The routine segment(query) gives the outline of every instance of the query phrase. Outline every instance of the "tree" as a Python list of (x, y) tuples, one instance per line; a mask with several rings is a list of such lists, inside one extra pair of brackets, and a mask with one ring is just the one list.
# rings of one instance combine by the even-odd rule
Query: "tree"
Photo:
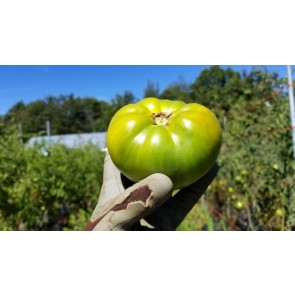
[(143, 98), (151, 97), (155, 97), (158, 98), (159, 94), (159, 87), (158, 83), (154, 83), (150, 81), (149, 82), (148, 80), (147, 85), (144, 91), (144, 95)]
[(189, 93), (190, 93), (190, 85), (184, 81), (184, 80), (181, 76), (178, 81), (170, 85), (160, 94), (160, 98), (162, 99), (175, 100), (179, 100), (187, 103), (191, 101)]
[(116, 108), (126, 104), (135, 100), (133, 95), (127, 91), (123, 96), (117, 96), (113, 104), (98, 100), (92, 97), (86, 97), (84, 98), (76, 97), (72, 94), (68, 95), (50, 96), (45, 97), (43, 100), (37, 100), (26, 105), (22, 102), (19, 102), (10, 109), (5, 117), (5, 124), (22, 124), (23, 132), (29, 136), (33, 134), (44, 134), (46, 121), (50, 121), (51, 129), (51, 134), (65, 134), (89, 132), (102, 131), (106, 131), (109, 122)]
[(124, 91), (126, 92), (122, 95), (117, 94), (112, 100), (113, 110), (115, 112), (124, 106), (128, 104), (135, 103), (136, 101), (135, 97), (133, 93), (129, 91)]
[(218, 66), (213, 66), (209, 69), (205, 69), (200, 75), (191, 86), (191, 100), (202, 104), (210, 108), (218, 108), (222, 109), (226, 111), (229, 110), (230, 106), (234, 103), (240, 98), (248, 94), (251, 94), (247, 88), (245, 81), (243, 81), (239, 73), (234, 71), (229, 68), (225, 70)]
[(96, 131), (106, 131), (108, 127), (110, 121), (113, 115), (113, 107), (110, 103), (103, 101), (99, 101), (99, 114), (96, 119), (94, 125), (95, 123), (94, 127)]

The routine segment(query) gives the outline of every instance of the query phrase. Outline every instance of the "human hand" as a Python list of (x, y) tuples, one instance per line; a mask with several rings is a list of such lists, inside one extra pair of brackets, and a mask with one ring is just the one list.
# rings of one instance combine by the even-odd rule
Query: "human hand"
[(86, 226), (86, 230), (175, 230), (203, 194), (215, 177), (218, 171), (218, 166), (215, 164), (211, 170), (202, 178), (188, 187), (182, 189), (172, 197), (173, 188), (173, 184), (169, 177), (160, 173), (155, 173), (140, 181), (134, 184), (121, 174), (115, 166), (107, 152), (105, 158), (103, 177), (103, 182), (97, 205), (93, 212), (90, 221)]

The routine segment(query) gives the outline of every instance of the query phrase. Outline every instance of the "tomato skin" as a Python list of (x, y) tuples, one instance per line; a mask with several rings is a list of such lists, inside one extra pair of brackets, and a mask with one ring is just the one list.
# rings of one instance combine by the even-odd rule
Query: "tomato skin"
[[(174, 189), (182, 188), (191, 184), (206, 174), (215, 163), (220, 150), (222, 138), (222, 133), (217, 119), (211, 110), (199, 104), (194, 103), (188, 104), (180, 101), (160, 100), (156, 98), (146, 98), (135, 104), (129, 104), (120, 109), (113, 117), (110, 123), (107, 134), (107, 145), (110, 156), (117, 167), (126, 177), (135, 182), (136, 182), (154, 173), (163, 173), (170, 177), (174, 185)], [(159, 119), (158, 123), (163, 125), (156, 125), (153, 114), (162, 114), (160, 113), (170, 114), (169, 119)]]

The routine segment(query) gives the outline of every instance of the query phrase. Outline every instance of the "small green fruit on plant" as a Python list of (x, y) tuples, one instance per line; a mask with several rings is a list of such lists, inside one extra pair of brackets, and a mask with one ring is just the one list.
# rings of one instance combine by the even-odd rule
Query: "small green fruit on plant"
[(237, 210), (241, 210), (244, 206), (242, 202), (241, 201), (237, 201), (235, 204), (235, 207)]
[(272, 166), (275, 171), (279, 171), (279, 165), (277, 164), (273, 164), (273, 166)]
[(237, 175), (237, 177), (236, 175), (234, 179), (236, 183), (241, 184), (243, 183), (243, 180), (241, 176), (239, 175)]
[(277, 208), (279, 209), (276, 209), (275, 213), (277, 216), (282, 217), (284, 214), (283, 210), (281, 208)]
[(233, 187), (229, 187), (228, 190), (229, 193), (234, 193), (234, 188)]
[(174, 185), (174, 189), (185, 187), (191, 184), (199, 179), (209, 171), (215, 163), (220, 150), (222, 138), (222, 132), (217, 119), (213, 112), (207, 108), (199, 104), (193, 103), (187, 104), (181, 101), (160, 100), (156, 98), (146, 98), (135, 104), (129, 104), (120, 109), (113, 117), (110, 123), (107, 134), (107, 145), (110, 156), (117, 167), (125, 176), (131, 180), (136, 182), (154, 173), (162, 173), (170, 177)]
[(248, 170), (244, 169), (243, 168), (240, 172), (241, 175), (243, 176), (247, 176), (248, 174)]

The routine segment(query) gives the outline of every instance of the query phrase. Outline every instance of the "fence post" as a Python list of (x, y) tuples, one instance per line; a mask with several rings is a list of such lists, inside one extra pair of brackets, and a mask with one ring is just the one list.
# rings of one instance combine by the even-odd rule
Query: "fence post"
[(50, 128), (50, 122), (48, 119), (46, 122), (46, 132), (48, 140), (49, 142), (50, 140), (51, 131)]
[(294, 97), (293, 82), (291, 70), (291, 66), (289, 65), (287, 66), (288, 82), (289, 101), (290, 106), (291, 124), (292, 129), (292, 133), (293, 151), (293, 155), (295, 161), (295, 114)]

